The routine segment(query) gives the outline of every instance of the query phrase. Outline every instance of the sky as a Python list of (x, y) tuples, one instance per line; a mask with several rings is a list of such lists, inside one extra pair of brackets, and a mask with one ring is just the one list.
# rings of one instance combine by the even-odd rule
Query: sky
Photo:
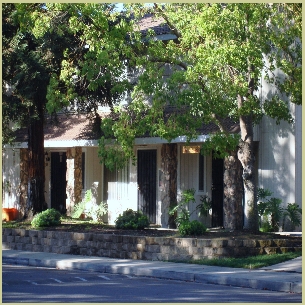
[[(123, 10), (123, 3), (116, 3), (117, 10), (119, 11)], [(145, 3), (145, 5), (149, 6), (153, 5), (153, 3)]]

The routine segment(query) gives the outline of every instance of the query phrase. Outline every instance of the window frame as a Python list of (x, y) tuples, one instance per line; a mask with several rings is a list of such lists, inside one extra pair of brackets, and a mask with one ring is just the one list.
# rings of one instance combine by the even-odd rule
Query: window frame
[(206, 156), (201, 154), (201, 151), (198, 155), (198, 193), (206, 193), (207, 186), (206, 163)]
[(83, 150), (82, 153), (82, 163), (81, 167), (82, 171), (82, 190), (85, 190), (85, 185), (86, 187), (85, 180), (85, 170), (86, 166), (85, 168), (86, 164), (86, 154)]

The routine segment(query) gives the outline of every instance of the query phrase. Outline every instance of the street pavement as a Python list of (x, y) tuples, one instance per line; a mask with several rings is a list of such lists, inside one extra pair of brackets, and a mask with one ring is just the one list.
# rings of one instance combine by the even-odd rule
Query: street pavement
[(97, 257), (40, 252), (34, 252), (11, 250), (2, 249), (2, 263), (15, 264), (71, 270), (82, 270), (107, 273), (151, 277), (176, 280), (200, 282), (204, 283), (235, 286), (265, 290), (270, 290), (283, 292), (302, 293), (302, 256), (283, 263), (254, 270), (239, 268), (233, 268), (213, 266), (166, 262), (122, 259), (117, 259), (105, 257)]

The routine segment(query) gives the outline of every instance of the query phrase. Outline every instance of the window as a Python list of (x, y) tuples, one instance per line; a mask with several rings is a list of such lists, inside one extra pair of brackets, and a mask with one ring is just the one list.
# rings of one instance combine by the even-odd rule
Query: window
[(203, 156), (200, 152), (199, 155), (199, 183), (198, 190), (204, 192), (205, 190), (205, 160), (205, 156)]
[(85, 154), (86, 153), (82, 152), (82, 189), (85, 189)]

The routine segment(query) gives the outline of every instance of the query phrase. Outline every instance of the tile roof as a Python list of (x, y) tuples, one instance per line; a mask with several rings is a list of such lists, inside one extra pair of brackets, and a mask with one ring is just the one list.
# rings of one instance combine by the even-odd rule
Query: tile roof
[[(102, 135), (100, 130), (94, 125), (94, 121), (87, 116), (89, 115), (66, 115), (60, 114), (58, 116), (58, 120), (57, 124), (52, 123), (50, 117), (46, 118), (46, 121), (44, 127), (44, 137), (45, 141), (48, 140), (56, 141), (81, 140), (98, 140)], [(213, 123), (208, 124), (203, 124), (201, 128), (197, 131), (202, 135), (207, 135), (218, 131), (218, 127)], [(239, 124), (234, 122), (228, 118), (223, 120), (223, 123), (228, 130), (233, 133), (239, 132)], [(16, 142), (27, 142), (27, 129), (23, 128), (16, 131)], [(104, 113), (103, 117), (109, 116), (109, 114)], [(149, 135), (144, 135), (142, 136), (146, 137)]]
[[(80, 114), (82, 115), (72, 115), (58, 114), (58, 120), (56, 123), (52, 122), (51, 118), (49, 117), (46, 118), (44, 126), (44, 139), (47, 140), (59, 141), (70, 140), (94, 140), (98, 139), (102, 136), (99, 131), (94, 125), (94, 121), (88, 117), (88, 115)], [(16, 131), (16, 142), (26, 142), (28, 138), (27, 129), (23, 128)]]
[(157, 18), (152, 14), (146, 14), (138, 23), (140, 30), (144, 36), (147, 34), (148, 29), (155, 30), (153, 31), (157, 34), (156, 35), (168, 34), (172, 32), (171, 31), (169, 27), (165, 22), (163, 18)]

